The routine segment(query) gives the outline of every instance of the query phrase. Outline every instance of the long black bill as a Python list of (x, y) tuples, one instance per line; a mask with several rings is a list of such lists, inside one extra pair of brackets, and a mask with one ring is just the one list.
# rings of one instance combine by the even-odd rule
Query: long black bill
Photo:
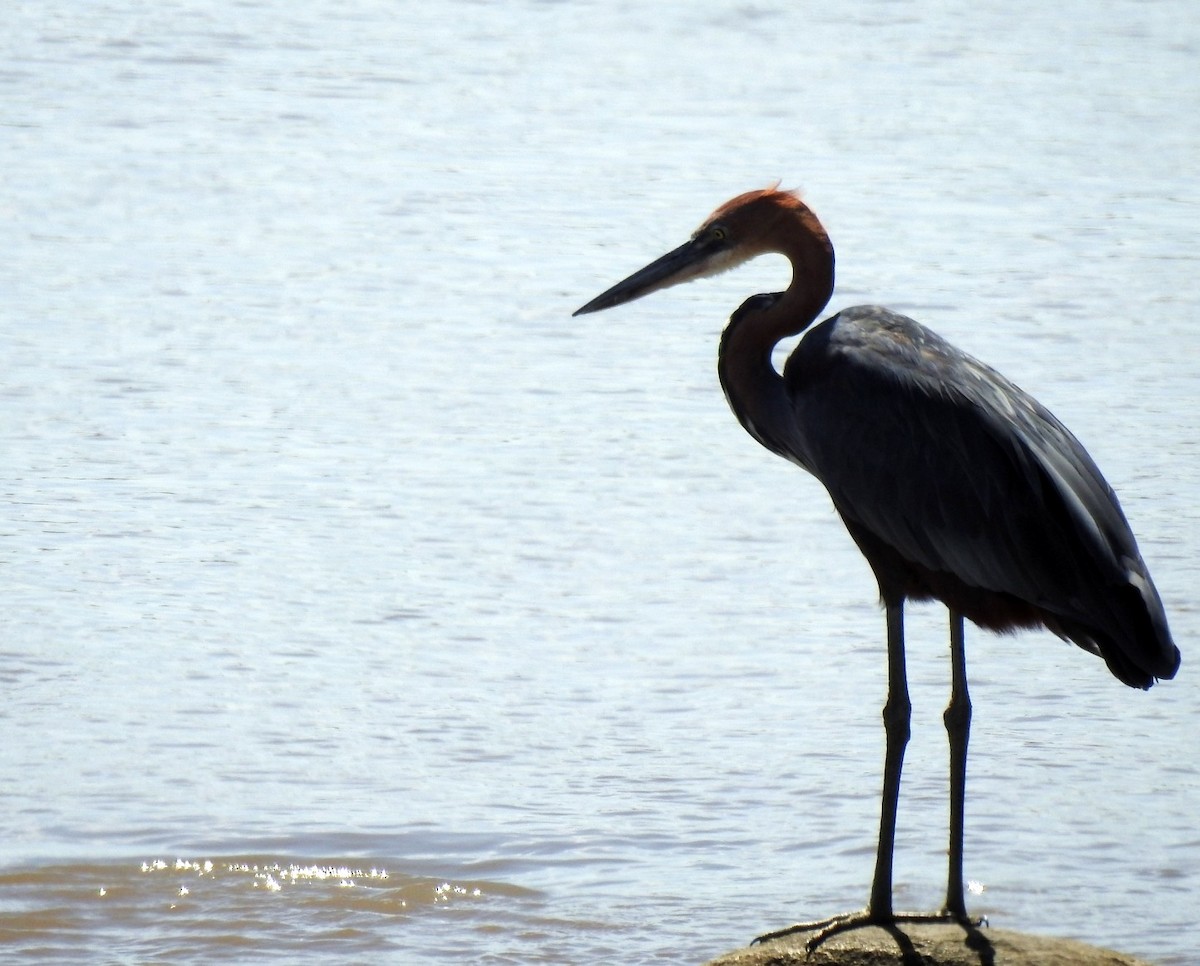
[(698, 236), (658, 259), (612, 287), (574, 312), (574, 316), (595, 312), (622, 304), (667, 287), (691, 280), (705, 274), (706, 263), (714, 253), (713, 245)]

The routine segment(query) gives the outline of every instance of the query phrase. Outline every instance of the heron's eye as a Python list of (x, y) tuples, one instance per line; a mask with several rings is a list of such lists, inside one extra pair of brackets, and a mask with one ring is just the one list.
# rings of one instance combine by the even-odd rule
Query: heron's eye
[(728, 236), (728, 231), (722, 226), (719, 225), (711, 227), (710, 231), (711, 238), (716, 241), (725, 241)]

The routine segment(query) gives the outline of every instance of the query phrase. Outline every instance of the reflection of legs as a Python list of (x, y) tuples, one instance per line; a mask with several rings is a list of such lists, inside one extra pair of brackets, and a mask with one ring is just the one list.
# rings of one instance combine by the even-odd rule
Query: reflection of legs
[(971, 711), (966, 675), (963, 616), (952, 609), (950, 616), (952, 680), (951, 700), (943, 715), (949, 738), (950, 752), (950, 830), (948, 878), (944, 911), (952, 917), (966, 919), (966, 911), (963, 884), (963, 852), (966, 767)]

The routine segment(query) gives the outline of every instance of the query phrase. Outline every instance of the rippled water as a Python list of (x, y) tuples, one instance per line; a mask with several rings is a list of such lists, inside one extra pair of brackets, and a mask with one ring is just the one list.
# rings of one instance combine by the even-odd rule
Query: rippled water
[[(236, 962), (271, 952), (396, 962), (699, 962), (780, 923), (860, 905), (870, 876), (882, 742), (883, 628), (871, 578), (816, 482), (755, 446), (726, 411), (713, 371), (717, 332), (742, 296), (783, 284), (778, 260), (597, 317), (570, 319), (575, 307), (680, 240), (721, 200), (779, 177), (803, 188), (839, 246), (838, 306), (876, 300), (917, 316), (1034, 391), (1083, 438), (1120, 494), (1166, 602), (1185, 661), (1179, 678), (1142, 695), (1119, 686), (1099, 662), (1045, 635), (968, 637), (975, 713), (968, 807), (967, 875), (983, 886), (971, 906), (997, 926), (1074, 936), (1179, 965), (1193, 956), (1200, 856), (1200, 693), (1190, 667), (1198, 628), (1197, 263), (1200, 23), (1186, 2), (1034, 5), (871, 2), (843, 5), (127, 2), (10, 4), (0, 73), (3, 397), (3, 737), (0, 747), (0, 957), (62, 961)], [(898, 903), (929, 906), (940, 899), (944, 841), (945, 620), (928, 606), (912, 610), (909, 669), (916, 708), (897, 853)]]

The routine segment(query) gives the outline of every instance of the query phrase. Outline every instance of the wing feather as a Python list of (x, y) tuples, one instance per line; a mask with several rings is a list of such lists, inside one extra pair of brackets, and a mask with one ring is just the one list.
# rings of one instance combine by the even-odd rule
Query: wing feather
[(1071, 622), (1095, 622), (1098, 613), (1104, 625), (1140, 652), (1146, 646), (1132, 641), (1146, 635), (1118, 598), (1119, 589), (1147, 585), (1150, 611), (1162, 608), (1115, 495), (1081, 444), (1052, 414), (1014, 384), (913, 321), (877, 307), (861, 307), (842, 312), (811, 331), (789, 361), (785, 375), (801, 431), (804, 463), (823, 481), (842, 516), (880, 539), (905, 559), (933, 571), (949, 573), (972, 587), (1008, 594)]

